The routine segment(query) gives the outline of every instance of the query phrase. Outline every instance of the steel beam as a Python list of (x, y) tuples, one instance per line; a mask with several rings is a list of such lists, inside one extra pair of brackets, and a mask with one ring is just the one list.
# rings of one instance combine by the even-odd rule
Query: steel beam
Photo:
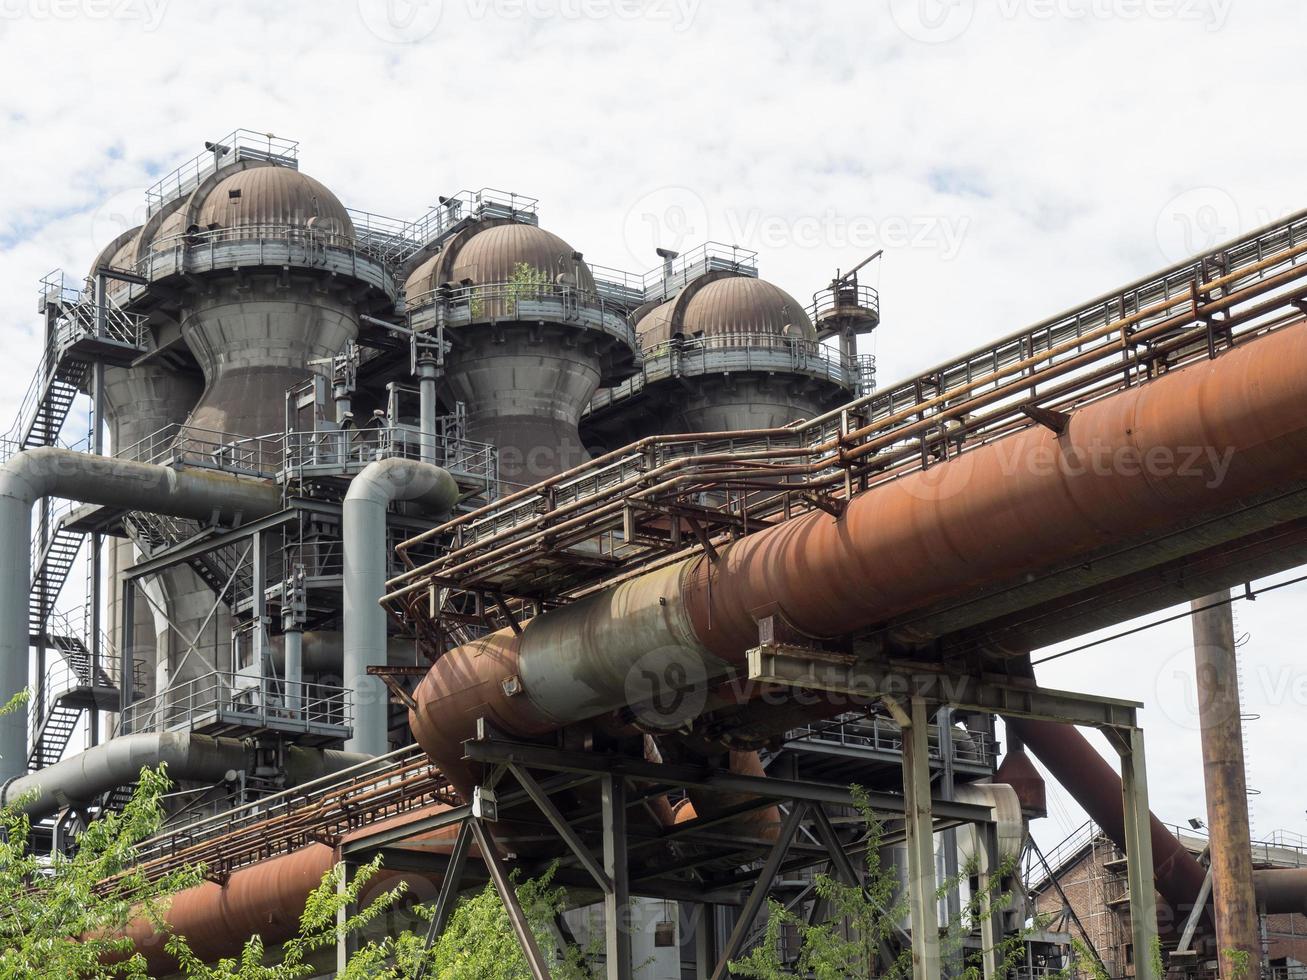
[(613, 891), (613, 881), (550, 799), (548, 794), (528, 772), (519, 766), (509, 764), (508, 769), (550, 824), (606, 895)]
[(291, 507), (236, 528), (218, 533), (203, 529), (188, 540), (124, 570), (120, 574), (124, 580), (129, 581), (153, 575), (212, 551), (252, 537), (298, 519), (301, 507)]
[(526, 958), (533, 980), (551, 980), (548, 964), (518, 898), (490, 828), (481, 819), (471, 818), (468, 823), (496, 889), (508, 913), (511, 925)]
[[(854, 805), (853, 795), (847, 786), (809, 781), (741, 775), (708, 767), (668, 763), (650, 763), (624, 755), (596, 752), (578, 752), (494, 739), (483, 739), (464, 742), (465, 757), (473, 761), (487, 763), (511, 763), (531, 768), (592, 775), (620, 774), (633, 780), (681, 788), (706, 789), (731, 794), (742, 794), (781, 801), (793, 799), (847, 806)], [(994, 819), (988, 806), (938, 801), (932, 810), (937, 818), (970, 823), (988, 823)], [(866, 795), (873, 810), (902, 815), (906, 811), (903, 797), (895, 794), (871, 792)]]
[(1016, 682), (1012, 678), (951, 673), (931, 664), (909, 661), (867, 661), (778, 643), (753, 648), (747, 652), (748, 679), (759, 682), (830, 692), (861, 698), (895, 697), (900, 698), (922, 697), (929, 702), (948, 705), (965, 710), (1052, 721), (1092, 727), (1129, 729), (1137, 726), (1137, 702), (1048, 689)]
[(470, 819), (464, 821), (460, 828), (442, 879), (441, 888), (424, 943), (422, 957), (416, 969), (413, 980), (421, 980), (426, 973), (428, 952), (445, 929), (453, 912), (462, 881), (466, 862), (473, 836)]
[(764, 903), (787, 852), (804, 817), (808, 805), (803, 801), (795, 800), (781, 827), (777, 840), (758, 875), (756, 883), (739, 914), (732, 932), (720, 954), (716, 967), (712, 975), (712, 980), (725, 980), (729, 975), (729, 963), (739, 954), (756, 918)]
[(605, 959), (607, 980), (631, 980), (633, 973), (631, 935), (631, 900), (628, 875), (626, 786), (624, 776), (609, 773), (601, 781), (601, 805), (603, 817), (603, 873), (611, 884), (604, 894), (605, 930)]
[(926, 701), (922, 696), (914, 696), (910, 703), (909, 723), (904, 732), (902, 769), (904, 794), (907, 807), (906, 819), (908, 866), (908, 885), (912, 930), (912, 959), (914, 980), (940, 980), (941, 964), (931, 797), (931, 778), (929, 752), (929, 725)]
[(1157, 909), (1144, 747), (1143, 732), (1138, 728), (1124, 732), (1109, 730), (1109, 739), (1120, 754), (1128, 879), (1136, 980), (1162, 980), (1156, 971), (1153, 955), (1158, 946)]

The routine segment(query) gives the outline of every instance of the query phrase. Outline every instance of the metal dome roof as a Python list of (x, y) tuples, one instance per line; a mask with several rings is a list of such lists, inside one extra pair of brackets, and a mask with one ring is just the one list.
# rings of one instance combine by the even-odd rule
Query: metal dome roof
[(139, 225), (117, 236), (105, 246), (92, 262), (87, 274), (87, 280), (93, 279), (97, 269), (103, 266), (122, 269), (128, 269), (133, 266), (137, 239), (142, 229)]
[[(512, 280), (519, 266), (523, 264), (546, 273), (550, 281), (555, 281), (560, 274), (572, 275), (578, 289), (593, 292), (596, 286), (588, 265), (575, 257), (576, 251), (563, 239), (535, 225), (517, 222), (492, 225), (474, 232), (452, 255), (452, 261), (441, 251), (417, 267), (407, 280), (406, 293), (412, 299), (429, 292), (445, 282), (461, 282), (468, 279), (474, 284), (504, 283)], [(448, 273), (442, 271), (448, 261)]]
[(198, 204), (195, 223), (203, 229), (215, 225), (226, 229), (259, 226), (284, 226), (307, 227), (311, 223), (325, 232), (352, 238), (355, 231), (350, 216), (337, 197), (322, 183), (294, 168), (278, 166), (261, 166), (239, 171), (225, 178), (212, 187)]
[(771, 283), (754, 277), (728, 275), (697, 283), (693, 281), (675, 297), (649, 311), (636, 325), (641, 347), (647, 348), (677, 336), (720, 336), (730, 334), (776, 335), (798, 340), (816, 341), (817, 334), (802, 304), (788, 293)]

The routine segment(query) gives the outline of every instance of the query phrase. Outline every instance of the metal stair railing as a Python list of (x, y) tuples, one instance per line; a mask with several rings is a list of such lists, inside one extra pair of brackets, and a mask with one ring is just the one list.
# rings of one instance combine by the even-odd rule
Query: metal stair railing
[[(204, 529), (198, 522), (140, 511), (132, 511), (123, 516), (123, 525), (129, 536), (148, 558), (193, 538)], [(203, 552), (189, 559), (187, 564), (216, 595), (229, 601), (233, 596), (245, 594), (250, 584), (250, 572), (242, 570), (241, 555), (232, 547)]]
[(39, 542), (34, 542), (32, 560), (33, 575), (29, 597), (29, 635), (35, 638), (44, 633), (48, 619), (73, 567), (85, 536), (84, 532), (68, 527), (75, 504), (71, 501), (62, 501), (50, 515), (50, 533), (44, 548), (39, 548)]

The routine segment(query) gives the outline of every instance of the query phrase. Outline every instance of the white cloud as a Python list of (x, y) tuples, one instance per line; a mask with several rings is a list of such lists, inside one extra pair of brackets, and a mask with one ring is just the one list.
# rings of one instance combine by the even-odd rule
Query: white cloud
[[(104, 201), (134, 200), (154, 178), (231, 129), (246, 126), (301, 140), (303, 166), (355, 207), (411, 217), (451, 190), (489, 185), (541, 197), (542, 221), (600, 264), (653, 266), (652, 242), (630, 233), (631, 208), (670, 187), (702, 201), (706, 230), (760, 251), (762, 273), (803, 298), (888, 238), (877, 276), (885, 321), (876, 344), (883, 378), (907, 374), (1159, 267), (1174, 253), (1176, 235), (1255, 223), (1300, 207), (1304, 135), (1294, 121), (1307, 85), (1298, 53), (1307, 7), (1292, 0), (1237, 4), (1182, 0), (1175, 7), (1221, 13), (1220, 24), (1122, 0), (1111, 3), (1014, 1), (846, 0), (818, 5), (720, 0), (695, 3), (541, 0), (511, 14), (490, 0), (341, 0), (153, 4), (151, 17), (99, 17), (97, 0), (60, 7), (75, 16), (50, 16), (49, 0), (0, 0), (0, 322), (8, 354), (0, 368), (0, 417), (11, 416), (37, 357), (34, 299), (38, 277), (58, 265), (81, 274), (104, 241)], [(1184, 624), (1069, 659), (1046, 675), (1050, 682), (1154, 700), (1149, 669), (1187, 641)], [(1299, 711), (1268, 703), (1249, 731), (1259, 830), (1303, 826), (1300, 802), (1275, 770)], [(1202, 809), (1195, 739), (1147, 708), (1157, 808), (1175, 820)], [(1279, 593), (1245, 609), (1250, 659), (1290, 663), (1298, 651), (1290, 612), (1297, 594)], [(871, 241), (832, 232), (828, 215), (871, 229)], [(922, 26), (956, 11), (943, 37), (917, 38)], [(938, 233), (904, 241), (886, 231), (934, 227)], [(942, 229), (964, 230), (946, 249)], [(117, 8), (140, 14), (144, 1)]]

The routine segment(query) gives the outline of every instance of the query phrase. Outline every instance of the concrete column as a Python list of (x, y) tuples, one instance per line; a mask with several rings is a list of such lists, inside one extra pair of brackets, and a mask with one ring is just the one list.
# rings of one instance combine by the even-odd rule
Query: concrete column
[(1194, 600), (1192, 621), (1199, 716), (1209, 832), (1215, 920), (1221, 977), (1239, 976), (1235, 961), (1240, 950), (1248, 956), (1243, 975), (1254, 977), (1260, 974), (1261, 944), (1258, 935), (1258, 917), (1254, 890), (1244, 753), (1233, 618), (1228, 591)]

